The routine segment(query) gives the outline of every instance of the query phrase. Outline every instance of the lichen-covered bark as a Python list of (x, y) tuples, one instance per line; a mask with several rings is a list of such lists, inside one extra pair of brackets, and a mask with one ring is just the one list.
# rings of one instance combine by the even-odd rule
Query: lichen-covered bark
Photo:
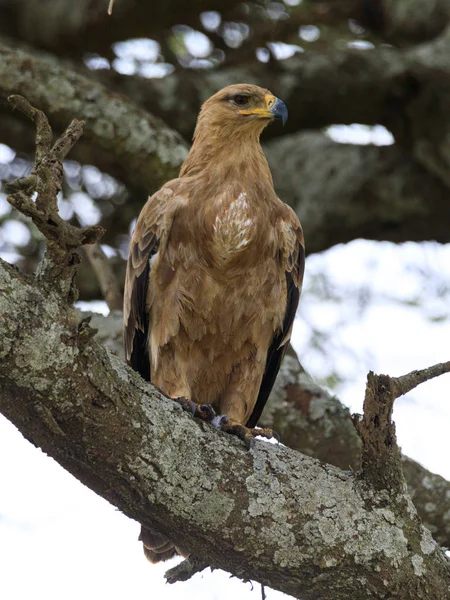
[(156, 526), (178, 544), (189, 547), (195, 555), (240, 577), (254, 579), (303, 599), (323, 598), (364, 600), (389, 597), (446, 599), (450, 576), (449, 562), (420, 522), (405, 490), (391, 496), (386, 491), (375, 492), (355, 475), (321, 463), (289, 449), (260, 442), (248, 453), (240, 442), (188, 417), (178, 406), (165, 399), (92, 339), (84, 324), (81, 328), (75, 312), (65, 306), (56, 294), (43, 294), (31, 279), (0, 262), (0, 355), (1, 411), (35, 443), (88, 486), (118, 506), (123, 512), (145, 524)]
[[(304, 454), (343, 469), (357, 471), (361, 462), (361, 443), (352, 424), (349, 410), (338, 399), (316, 384), (302, 368), (294, 351), (290, 349), (282, 365), (273, 390), (262, 416), (261, 425), (278, 431), (283, 444)], [(450, 483), (442, 477), (432, 473), (410, 458), (403, 456), (403, 471), (408, 487), (408, 491), (424, 524), (432, 533), (435, 540), (444, 547), (450, 547)], [(117, 356), (123, 357), (122, 320), (122, 311), (115, 311), (106, 317), (92, 313), (91, 325), (99, 331), (95, 338)]]
[(51, 58), (35, 57), (18, 49), (13, 50), (0, 43), (0, 96), (4, 97), (13, 93), (25, 96), (30, 103), (44, 111), (56, 129), (63, 129), (73, 117), (85, 120), (85, 136), (90, 142), (101, 161), (107, 159), (118, 176), (123, 176), (127, 181), (127, 174), (133, 173), (135, 178), (149, 189), (155, 190), (176, 174), (187, 153), (187, 148), (180, 135), (124, 97), (116, 94), (94, 81), (66, 68)]
[[(286, 445), (303, 453), (344, 469), (358, 470), (361, 462), (361, 443), (351, 423), (349, 410), (338, 399), (316, 384), (300, 365), (294, 352), (290, 351), (283, 363), (273, 391), (262, 417), (261, 424), (276, 430)], [(424, 524), (433, 534), (434, 538), (443, 546), (450, 547), (450, 483), (440, 476), (432, 473), (416, 462), (403, 455), (403, 470), (409, 493)], [(103, 321), (97, 319), (97, 326), (103, 331)], [(106, 339), (111, 340), (109, 334)]]

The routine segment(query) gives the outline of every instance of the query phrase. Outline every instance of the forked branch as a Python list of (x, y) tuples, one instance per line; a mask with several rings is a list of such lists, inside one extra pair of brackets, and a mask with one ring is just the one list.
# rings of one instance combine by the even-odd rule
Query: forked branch
[[(75, 227), (63, 220), (58, 213), (58, 194), (62, 188), (63, 170), (63, 160), (76, 143), (83, 133), (83, 121), (73, 120), (59, 139), (52, 146), (53, 134), (46, 115), (41, 111), (35, 108), (22, 96), (12, 95), (8, 99), (13, 108), (18, 109), (34, 122), (36, 129), (36, 148), (35, 163), (30, 175), (16, 180), (8, 184), (7, 189), (9, 193), (7, 197), (8, 202), (21, 213), (29, 217), (45, 237), (47, 242), (45, 254), (38, 268), (37, 277), (44, 283), (59, 287), (60, 291), (71, 301), (77, 297), (73, 283), (75, 268), (80, 259), (75, 251), (81, 246), (94, 243), (105, 233), (101, 226), (81, 228)], [(36, 200), (31, 198), (36, 193)]]

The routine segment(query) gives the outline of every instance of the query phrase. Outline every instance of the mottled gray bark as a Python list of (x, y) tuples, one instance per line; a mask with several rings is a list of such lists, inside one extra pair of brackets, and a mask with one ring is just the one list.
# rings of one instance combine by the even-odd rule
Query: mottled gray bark
[(22, 95), (46, 113), (56, 129), (63, 129), (73, 116), (85, 120), (85, 137), (90, 141), (100, 162), (107, 161), (119, 177), (129, 179), (131, 175), (148, 188), (154, 190), (174, 176), (187, 153), (187, 148), (180, 135), (124, 97), (116, 94), (94, 81), (66, 68), (51, 58), (35, 57), (18, 49), (14, 50), (0, 43), (0, 96), (4, 98), (13, 93)]
[[(283, 444), (302, 453), (345, 470), (359, 470), (361, 461), (361, 444), (352, 423), (349, 410), (337, 398), (315, 383), (302, 367), (294, 351), (290, 349), (283, 362), (273, 390), (260, 421), (261, 426), (272, 428), (279, 433)], [(403, 456), (403, 471), (408, 487), (408, 491), (424, 524), (432, 533), (436, 541), (443, 546), (450, 547), (450, 483), (440, 476), (432, 473), (410, 458)], [(122, 329), (122, 313), (116, 310), (107, 317), (92, 313), (81, 313), (80, 318), (89, 314), (92, 318), (91, 325), (99, 331), (95, 338), (117, 356), (123, 358)]]
[(306, 132), (287, 136), (270, 142), (264, 147), (274, 176), (275, 187), (280, 197), (295, 209), (303, 225), (308, 253), (320, 252), (335, 244), (348, 242), (358, 237), (376, 240), (386, 240), (394, 242), (434, 240), (444, 244), (450, 242), (450, 190), (437, 176), (432, 174), (416, 160), (396, 145), (386, 147), (339, 144), (322, 134), (313, 132)]
[(256, 580), (305, 600), (319, 598), (366, 600), (389, 596), (415, 600), (423, 598), (447, 599), (450, 582), (450, 564), (419, 520), (405, 489), (391, 496), (387, 490), (376, 492), (355, 475), (321, 463), (288, 449), (260, 442), (248, 453), (239, 441), (195, 421), (172, 402), (165, 399), (92, 339), (73, 311), (54, 293), (42, 293), (33, 279), (0, 262), (0, 313), (8, 316), (0, 322), (0, 409), (24, 434), (87, 485), (144, 525), (154, 525), (180, 546), (188, 546), (195, 556), (241, 577)]
[[(351, 423), (349, 411), (338, 399), (316, 384), (302, 368), (295, 354), (291, 352), (284, 361), (280, 373), (261, 420), (261, 424), (274, 429), (279, 432), (282, 442), (288, 446), (303, 453), (344, 469), (358, 470), (361, 460), (361, 446), (360, 441)], [(440, 544), (446, 547), (450, 547), (450, 483), (440, 476), (432, 473), (410, 458), (403, 456), (403, 471), (408, 487), (409, 493), (423, 522)], [(99, 322), (100, 330), (104, 329)]]

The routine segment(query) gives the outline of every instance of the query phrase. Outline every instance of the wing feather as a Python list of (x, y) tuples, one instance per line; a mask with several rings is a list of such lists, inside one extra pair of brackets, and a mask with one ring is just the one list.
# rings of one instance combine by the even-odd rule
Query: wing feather
[(150, 381), (150, 359), (148, 345), (148, 341), (150, 325), (150, 308), (148, 304), (150, 275), (152, 259), (159, 250), (162, 232), (167, 223), (163, 223), (169, 203), (174, 196), (172, 188), (165, 186), (149, 199), (141, 212), (131, 239), (128, 258), (124, 294), (124, 336), (125, 356), (128, 363), (135, 370), (140, 373), (143, 378)]
[(247, 427), (255, 427), (262, 413), (272, 389), (283, 359), (289, 344), (293, 324), (301, 292), (305, 262), (305, 253), (303, 232), (297, 217), (293, 211), (289, 209), (289, 220), (284, 223), (287, 227), (286, 242), (281, 250), (282, 255), (284, 254), (286, 269), (286, 309), (281, 329), (275, 333), (268, 351), (265, 370), (255, 406), (246, 424)]

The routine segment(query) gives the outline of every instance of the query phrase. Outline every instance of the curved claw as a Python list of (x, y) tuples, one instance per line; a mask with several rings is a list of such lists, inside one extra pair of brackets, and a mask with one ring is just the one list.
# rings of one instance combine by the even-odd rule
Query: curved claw
[(216, 417), (216, 414), (213, 408), (210, 404), (203, 404), (198, 407), (198, 415), (197, 413), (194, 415), (208, 422), (213, 422), (215, 417)]
[(228, 424), (229, 420), (227, 415), (217, 415), (212, 419), (211, 424), (214, 428), (218, 429), (222, 427), (222, 425), (224, 425)]
[(212, 406), (208, 404), (199, 405), (193, 401), (184, 396), (182, 397), (173, 398), (173, 402), (174, 401), (181, 406), (184, 410), (188, 412), (193, 416), (202, 420), (206, 422), (212, 422), (216, 416), (216, 414)]

